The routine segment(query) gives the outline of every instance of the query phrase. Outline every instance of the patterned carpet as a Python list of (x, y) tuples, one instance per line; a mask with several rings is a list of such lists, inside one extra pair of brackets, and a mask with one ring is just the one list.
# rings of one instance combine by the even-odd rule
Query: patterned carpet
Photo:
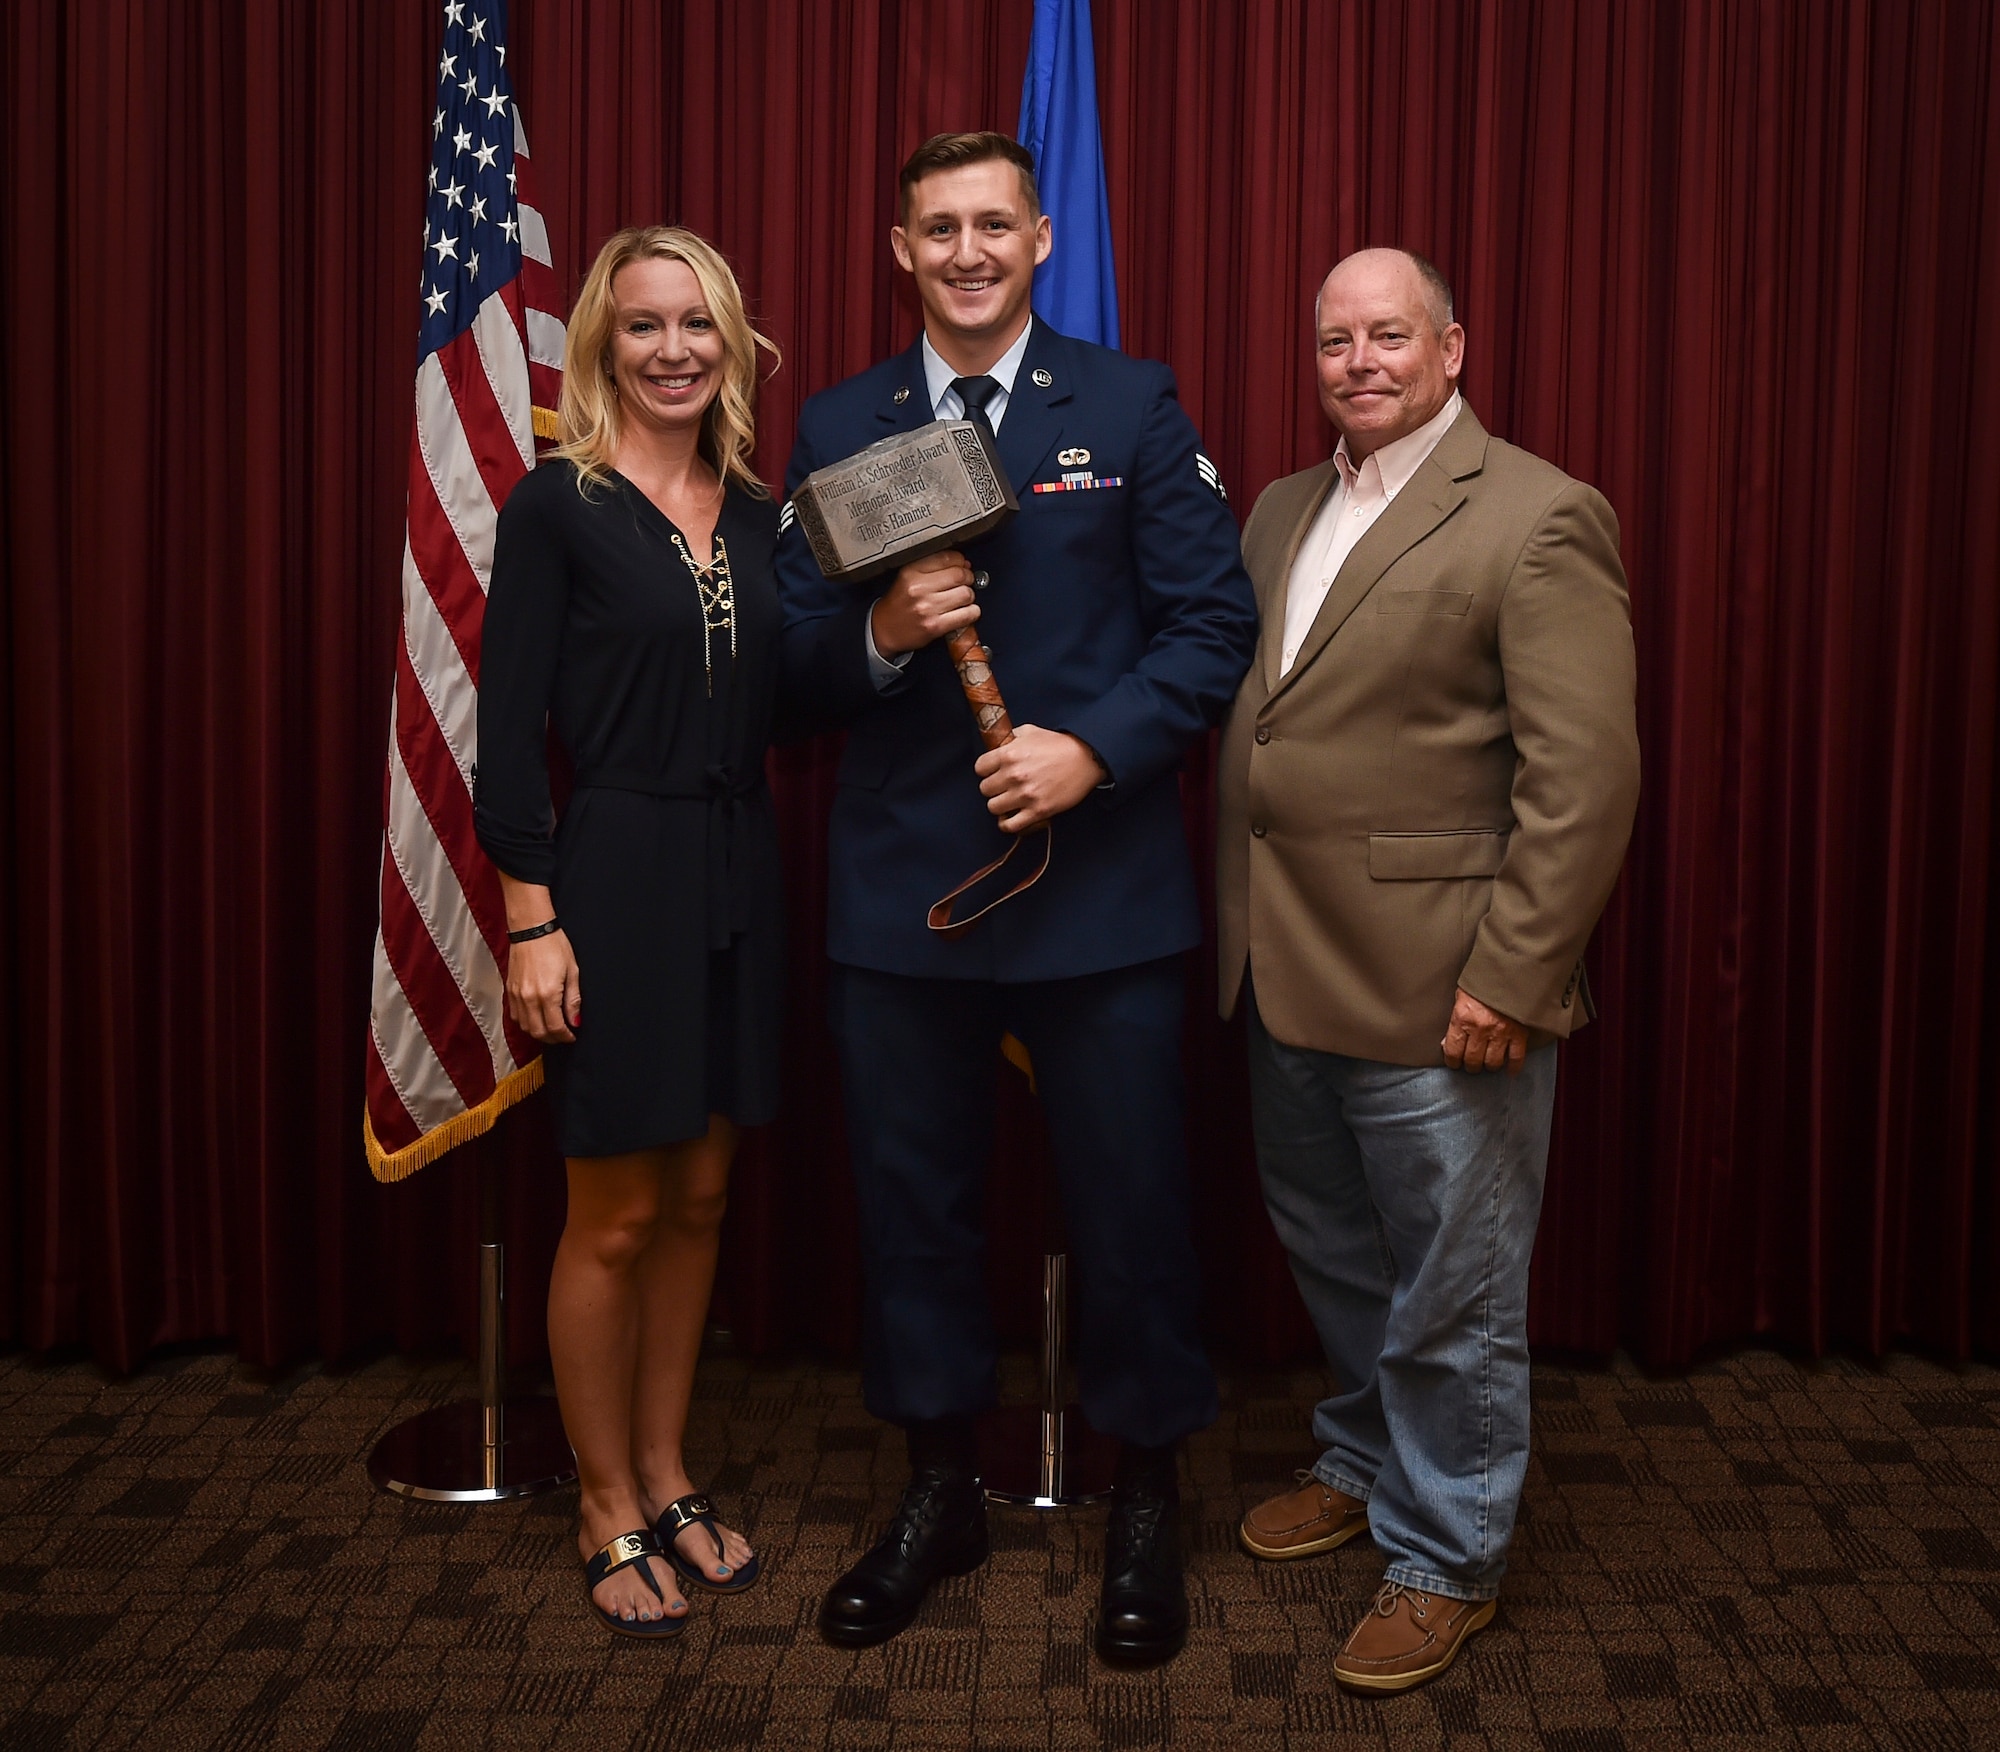
[(1381, 1562), (1364, 1540), (1311, 1563), (1258, 1567), (1234, 1549), (1236, 1517), (1308, 1458), (1303, 1419), (1321, 1384), (1313, 1371), (1232, 1376), (1221, 1423), (1191, 1446), (1187, 1519), (1195, 1625), (1186, 1654), (1165, 1670), (1136, 1676), (1103, 1669), (1087, 1653), (1103, 1515), (997, 1516), (995, 1558), (933, 1600), (916, 1628), (879, 1650), (844, 1654), (821, 1645), (811, 1629), (816, 1595), (894, 1502), (902, 1445), (865, 1417), (852, 1373), (721, 1360), (704, 1365), (697, 1409), (700, 1467), (764, 1552), (768, 1581), (742, 1600), (696, 1598), (691, 1631), (667, 1648), (613, 1641), (584, 1616), (569, 1529), (574, 1492), (500, 1507), (422, 1507), (372, 1492), (361, 1466), (375, 1435), (412, 1411), (468, 1390), (463, 1369), (392, 1361), (260, 1387), (217, 1354), (169, 1360), (119, 1382), (90, 1367), (0, 1357), (0, 1746), (192, 1748), (1000, 1748), (1544, 1747), (1566, 1752), (1663, 1747), (1889, 1747), (1921, 1752), (2000, 1746), (2000, 1370), (1954, 1371), (1910, 1359), (1810, 1367), (1755, 1352), (1666, 1383), (1627, 1370), (1537, 1369), (1536, 1456), (1501, 1617), (1441, 1683), (1396, 1701), (1358, 1702), (1332, 1687), (1327, 1658), (1374, 1588)]

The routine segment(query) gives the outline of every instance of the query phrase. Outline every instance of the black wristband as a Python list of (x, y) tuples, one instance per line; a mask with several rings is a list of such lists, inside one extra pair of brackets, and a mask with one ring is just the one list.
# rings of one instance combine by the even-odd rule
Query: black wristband
[(511, 945), (531, 941), (554, 933), (561, 929), (559, 919), (553, 917), (543, 924), (520, 931), (509, 931), (508, 940)]

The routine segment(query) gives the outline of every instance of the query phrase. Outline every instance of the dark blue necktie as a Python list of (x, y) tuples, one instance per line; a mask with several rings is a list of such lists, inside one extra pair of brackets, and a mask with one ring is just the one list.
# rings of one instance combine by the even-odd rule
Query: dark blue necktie
[(955, 377), (949, 387), (961, 398), (965, 412), (964, 417), (981, 426), (989, 436), (993, 435), (993, 426), (986, 410), (988, 403), (1001, 392), (997, 380), (987, 374), (969, 377)]

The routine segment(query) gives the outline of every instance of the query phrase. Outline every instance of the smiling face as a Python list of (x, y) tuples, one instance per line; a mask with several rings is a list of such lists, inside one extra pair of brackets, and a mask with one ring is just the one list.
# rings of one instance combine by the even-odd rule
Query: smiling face
[(1440, 323), (1446, 312), (1430, 308), (1424, 282), (1411, 258), (1396, 250), (1368, 250), (1346, 258), (1331, 271), (1321, 290), (1317, 310), (1317, 386), (1322, 409), (1347, 442), (1349, 455), (1356, 461), (1422, 426), (1442, 409), (1455, 388), (1463, 364), (1464, 330), (1455, 322)]
[(1027, 321), (1034, 268), (1050, 254), (1052, 235), (1048, 217), (1036, 213), (1015, 164), (997, 158), (934, 172), (910, 188), (904, 223), (892, 229), (892, 246), (900, 265), (914, 274), (933, 346), (963, 375), (985, 371), (1008, 349)]
[(650, 258), (632, 262), (619, 270), (611, 283), (614, 316), (607, 359), (623, 416), (660, 431), (696, 430), (722, 385), (725, 345), (693, 270), (681, 261)]

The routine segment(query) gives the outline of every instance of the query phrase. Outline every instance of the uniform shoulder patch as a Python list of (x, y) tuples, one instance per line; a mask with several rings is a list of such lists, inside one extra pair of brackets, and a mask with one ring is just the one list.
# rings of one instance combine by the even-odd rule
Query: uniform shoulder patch
[(1217, 496), (1227, 502), (1228, 496), (1215, 464), (1206, 454), (1198, 451), (1195, 458), (1198, 471), (1203, 482), (1214, 491)]
[(780, 508), (778, 520), (778, 534), (782, 537), (792, 526), (795, 520), (795, 510), (793, 502), (788, 498)]

